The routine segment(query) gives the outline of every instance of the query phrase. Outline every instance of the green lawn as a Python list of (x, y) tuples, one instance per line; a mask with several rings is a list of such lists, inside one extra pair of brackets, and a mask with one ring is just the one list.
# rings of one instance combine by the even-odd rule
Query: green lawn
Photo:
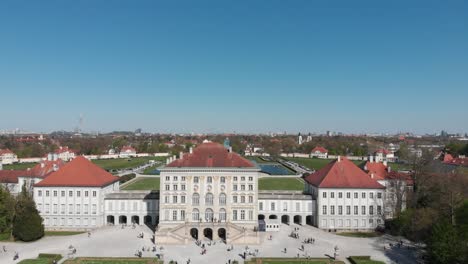
[(85, 233), (86, 232), (72, 231), (45, 231), (45, 236), (67, 236), (81, 234)]
[(58, 261), (58, 260), (62, 259), (62, 256), (57, 254), (39, 254), (39, 256), (35, 259), (26, 259), (19, 262), (19, 264), (52, 264), (54, 259)]
[(351, 256), (347, 259), (353, 264), (383, 264), (386, 262), (373, 260), (368, 256)]
[(113, 263), (120, 264), (162, 264), (163, 262), (158, 260), (154, 258), (97, 258), (86, 257), (82, 258), (77, 258), (72, 260), (68, 260), (63, 263), (66, 264), (115, 264)]
[(0, 241), (8, 241), (10, 238), (10, 232), (6, 232), (8, 233), (0, 233)]
[(313, 258), (309, 259), (301, 258), (255, 258), (250, 261), (246, 261), (245, 264), (256, 264), (257, 260), (261, 260), (261, 264), (344, 264), (344, 262), (340, 261), (335, 261), (328, 258)]
[(122, 190), (159, 190), (160, 188), (160, 178), (158, 177), (146, 177), (142, 178), (137, 179), (132, 183), (122, 188)]
[(281, 177), (275, 178), (270, 177), (266, 178), (260, 178), (259, 181), (259, 190), (286, 190), (303, 191), (304, 189), (304, 184), (305, 184), (303, 180), (299, 178), (289, 178)]
[(365, 238), (378, 237), (382, 235), (381, 233), (373, 232), (339, 232), (341, 233), (337, 233), (337, 235), (351, 237)]
[(107, 170), (114, 170), (130, 168), (134, 168), (140, 166), (149, 162), (149, 160), (155, 160), (158, 158), (156, 157), (137, 157), (139, 158), (134, 158), (114, 159), (110, 159), (92, 160), (92, 162), (104, 169)]
[(13, 164), (3, 165), (3, 169), (6, 170), (25, 170), (33, 167), (38, 164), (36, 163), (17, 163)]
[(157, 173), (153, 173), (154, 169), (155, 170), (163, 164), (159, 163), (157, 164), (156, 164), (152, 166), (148, 167), (144, 170), (142, 174), (149, 175), (157, 175)]
[[(308, 158), (288, 158), (290, 157), (284, 159), (286, 159), (295, 162), (308, 168), (318, 170), (324, 167), (333, 160), (332, 159), (328, 159)], [(364, 162), (364, 161), (353, 160), (352, 162), (359, 166), (360, 164)]]

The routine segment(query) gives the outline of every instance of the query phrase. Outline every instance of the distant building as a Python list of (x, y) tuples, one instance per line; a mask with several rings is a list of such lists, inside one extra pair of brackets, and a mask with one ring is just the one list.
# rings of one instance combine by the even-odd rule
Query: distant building
[(378, 150), (374, 152), (374, 158), (375, 162), (381, 162), (385, 161), (387, 162), (391, 162), (395, 161), (395, 157), (394, 153), (386, 149), (378, 149)]
[(299, 145), (303, 144), (303, 138), (300, 132), (298, 135), (298, 143)]
[(124, 158), (135, 157), (137, 156), (137, 150), (130, 146), (124, 146), (120, 151), (119, 156), (120, 158)]
[(326, 159), (328, 156), (328, 150), (323, 147), (319, 146), (317, 146), (311, 151), (310, 156), (312, 158), (314, 157)]
[(306, 139), (306, 142), (311, 142), (312, 141), (312, 137), (311, 133), (309, 133)]
[(460, 156), (456, 158), (455, 158), (451, 155), (447, 153), (445, 153), (443, 159), (443, 163), (457, 166), (461, 166), (468, 167), (468, 158), (464, 156)]
[(0, 149), (0, 162), (3, 164), (10, 164), (18, 162), (18, 160), (17, 155), (10, 150), (8, 149)]
[(60, 159), (64, 161), (69, 161), (75, 158), (76, 154), (74, 150), (71, 149), (70, 150), (68, 146), (63, 147), (61, 146), (53, 153), (52, 153), (54, 158), (52, 159)]

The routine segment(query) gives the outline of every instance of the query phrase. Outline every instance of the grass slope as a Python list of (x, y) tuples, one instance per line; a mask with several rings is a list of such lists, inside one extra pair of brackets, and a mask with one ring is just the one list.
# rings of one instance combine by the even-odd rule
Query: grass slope
[(118, 159), (110, 159), (92, 160), (93, 163), (97, 165), (106, 170), (114, 170), (130, 168), (134, 168), (145, 164), (149, 162), (149, 160), (154, 160), (157, 158), (153, 157), (138, 157), (140, 158)]
[(34, 167), (37, 163), (17, 163), (13, 164), (3, 165), (3, 169), (6, 170), (28, 170), (26, 169)]

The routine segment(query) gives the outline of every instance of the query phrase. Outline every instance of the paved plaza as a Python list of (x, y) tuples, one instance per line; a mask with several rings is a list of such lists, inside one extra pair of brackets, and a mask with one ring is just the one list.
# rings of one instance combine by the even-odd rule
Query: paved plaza
[[(162, 250), (157, 245), (157, 252), (146, 250), (154, 246), (151, 241), (153, 234), (149, 228), (142, 226), (122, 228), (118, 226), (102, 228), (92, 232), (90, 238), (86, 233), (77, 235), (69, 236), (46, 237), (38, 241), (30, 243), (13, 242), (0, 242), (0, 263), (16, 263), (27, 258), (35, 258), (40, 253), (57, 253), (67, 257), (70, 251), (68, 246), (72, 245), (77, 250), (74, 256), (111, 257), (134, 257), (136, 252), (144, 247), (143, 257), (153, 257), (161, 253), (167, 264), (168, 260), (175, 260), (183, 264), (190, 258), (192, 264), (213, 263), (211, 264), (227, 263), (228, 259), (241, 261), (245, 246), (235, 245), (233, 251), (226, 250), (232, 246), (217, 242), (210, 246), (208, 241), (204, 242), (207, 251), (206, 255), (201, 255), (201, 248), (193, 243), (186, 245), (179, 245), (163, 246)], [(322, 257), (333, 256), (335, 246), (338, 246), (338, 259), (346, 261), (345, 258), (351, 255), (369, 255), (374, 259), (383, 261), (387, 263), (416, 263), (415, 250), (405, 247), (384, 250), (384, 245), (388, 247), (389, 243), (395, 244), (399, 239), (389, 236), (385, 236), (374, 238), (362, 238), (344, 237), (329, 233), (310, 226), (283, 225), (281, 232), (261, 233), (262, 245), (250, 245), (248, 251), (253, 252), (258, 251), (257, 257), (296, 257), (298, 253), (302, 258), (306, 255), (313, 257)], [(289, 235), (295, 228), (299, 228), (299, 239), (293, 239)], [(315, 238), (315, 244), (302, 244), (304, 238)], [(19, 254), (20, 259), (14, 262), (13, 257), (16, 250)], [(144, 238), (138, 238), (138, 234), (144, 232)], [(3, 246), (7, 248), (7, 252), (3, 252)], [(271, 233), (273, 240), (268, 240)], [(304, 245), (304, 252), (299, 248)]]

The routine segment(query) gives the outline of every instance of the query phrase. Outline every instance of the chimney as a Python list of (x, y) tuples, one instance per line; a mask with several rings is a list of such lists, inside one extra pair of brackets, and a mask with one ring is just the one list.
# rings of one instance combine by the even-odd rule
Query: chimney
[(183, 157), (183, 153), (181, 150), (179, 154), (179, 159), (182, 159)]
[(58, 169), (58, 168), (57, 164), (53, 164), (53, 171), (57, 171)]
[(374, 173), (371, 173), (370, 176), (373, 180), (374, 178)]
[(341, 160), (341, 156), (338, 156), (338, 162), (342, 161)]
[(385, 160), (384, 159), (383, 163), (386, 167), (387, 165), (387, 161)]
[(232, 153), (232, 147), (230, 146), (228, 150), (229, 153)]
[(392, 172), (391, 171), (391, 167), (389, 165), (387, 168), (388, 173)]
[(369, 155), (369, 159), (370, 163), (373, 163), (373, 158), (375, 158), (371, 155), (370, 157)]
[(45, 166), (44, 162), (41, 162), (40, 167), (42, 168), (46, 167)]
[(190, 147), (189, 149), (189, 153), (192, 154), (193, 152), (193, 147)]

